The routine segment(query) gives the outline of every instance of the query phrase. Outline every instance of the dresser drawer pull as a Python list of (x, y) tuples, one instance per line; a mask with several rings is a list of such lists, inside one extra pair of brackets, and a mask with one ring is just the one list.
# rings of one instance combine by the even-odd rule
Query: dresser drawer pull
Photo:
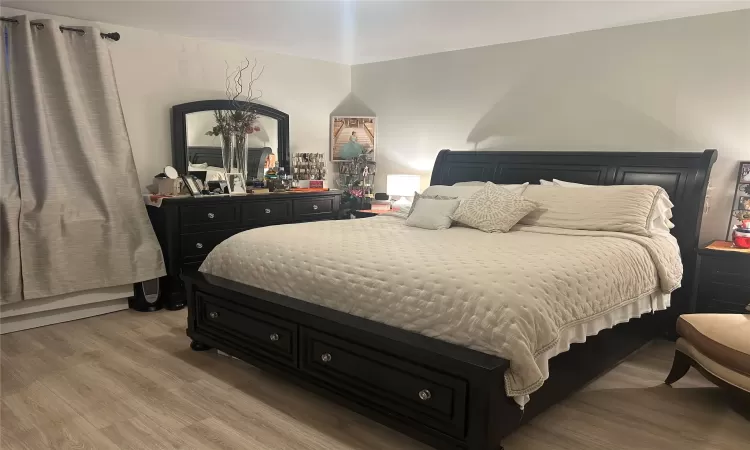
[(210, 212), (207, 215), (209, 219), (211, 219), (215, 218), (215, 214)]
[(321, 355), (321, 360), (326, 363), (330, 362), (332, 359), (332, 355), (329, 353), (325, 353)]
[(211, 311), (210, 313), (209, 311), (209, 317), (212, 319), (217, 319), (219, 317), (219, 313), (215, 311)]
[(196, 248), (201, 249), (203, 248), (203, 244), (199, 242), (200, 243), (196, 243)]
[(319, 206), (317, 205), (313, 205), (313, 210), (318, 210)]
[(271, 213), (271, 209), (270, 208), (266, 208), (265, 211), (266, 214), (270, 214)]
[(276, 342), (279, 341), (280, 338), (278, 334), (276, 333), (274, 333), (270, 335), (269, 338), (272, 342)]
[(426, 390), (421, 390), (418, 395), (421, 400), (426, 401), (430, 399), (431, 397), (431, 393), (429, 390), (425, 389)]

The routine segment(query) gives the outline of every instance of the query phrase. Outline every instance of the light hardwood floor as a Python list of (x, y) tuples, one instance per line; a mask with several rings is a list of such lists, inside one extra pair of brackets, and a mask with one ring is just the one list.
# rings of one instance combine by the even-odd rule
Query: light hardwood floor
[[(21, 449), (303, 449), (337, 450), (362, 449), (426, 449), (426, 447), (398, 433), (238, 361), (209, 352), (192, 353), (184, 331), (186, 312), (140, 313), (127, 311), (1, 336), (2, 400), (0, 414), (2, 450)], [(750, 424), (729, 408), (720, 392), (693, 371), (671, 389), (661, 383), (671, 364), (673, 345), (667, 342), (655, 342), (588, 387), (534, 420), (506, 440), (506, 450), (661, 449), (750, 449)]]

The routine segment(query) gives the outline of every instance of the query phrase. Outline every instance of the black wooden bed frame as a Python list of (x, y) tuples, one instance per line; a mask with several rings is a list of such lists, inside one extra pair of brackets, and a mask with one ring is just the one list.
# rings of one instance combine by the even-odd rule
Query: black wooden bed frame
[(542, 388), (534, 393), (523, 412), (504, 392), (503, 374), (509, 367), (508, 360), (225, 279), (197, 272), (184, 275), (189, 310), (187, 331), (195, 351), (213, 347), (287, 379), (439, 449), (499, 450), (501, 439), (526, 422), (613, 367), (652, 338), (674, 326), (674, 315), (687, 310), (693, 280), (699, 232), (710, 170), (718, 154), (714, 149), (696, 153), (616, 152), (562, 152), (440, 151), (432, 173), (431, 185), (449, 185), (461, 181), (487, 181), (509, 184), (555, 179), (594, 185), (643, 184), (663, 186), (674, 203), (674, 234), (679, 242), (685, 270), (682, 288), (673, 293), (671, 314), (646, 315), (597, 334), (550, 360), (550, 376)]

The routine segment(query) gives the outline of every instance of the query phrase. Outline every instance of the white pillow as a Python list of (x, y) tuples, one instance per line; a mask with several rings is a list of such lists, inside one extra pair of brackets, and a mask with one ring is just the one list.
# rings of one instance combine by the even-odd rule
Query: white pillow
[(529, 186), (524, 195), (527, 199), (539, 203), (540, 207), (519, 221), (525, 225), (570, 229), (619, 232), (651, 237), (657, 232), (650, 227), (657, 210), (656, 205), (660, 196), (665, 195), (662, 187), (643, 185), (615, 185), (584, 189), (572, 189), (559, 186)]
[(468, 181), (466, 182), (458, 182), (453, 184), (453, 186), (483, 186), (487, 182), (479, 181)]
[(452, 223), (451, 216), (459, 206), (460, 200), (454, 199), (441, 200), (422, 197), (419, 201), (412, 212), (406, 220), (405, 225), (412, 227), (434, 230), (449, 229)]
[(553, 182), (548, 180), (540, 179), (540, 185), (545, 186), (551, 186), (555, 184)]
[(568, 182), (556, 179), (553, 179), (552, 184), (557, 185), (555, 186), (570, 187), (597, 187), (597, 185), (589, 185), (570, 182)]
[[(521, 184), (495, 184), (497, 185), (517, 193), (521, 195), (525, 189), (529, 184), (528, 182)], [(480, 187), (484, 186), (487, 182), (483, 181), (468, 181), (466, 182), (458, 182), (453, 184), (453, 186), (476, 186)]]
[[(673, 217), (672, 212), (674, 205), (671, 201), (666, 191), (661, 191), (655, 201), (654, 208), (654, 212), (652, 216), (652, 220), (648, 227), (649, 230), (656, 233), (668, 233), (674, 226), (670, 219)], [(578, 188), (591, 187), (602, 187), (597, 185), (590, 185), (568, 182), (556, 179), (553, 179), (553, 184), (562, 187)]]
[[(455, 185), (451, 186), (439, 185), (434, 185), (429, 187), (423, 191), (422, 195), (427, 196), (441, 196), (454, 197), (460, 199), (466, 199), (470, 197), (478, 191), (484, 188), (485, 184), (490, 182), (483, 182), (482, 185)], [(529, 183), (510, 185), (498, 185), (521, 196), (529, 184)]]
[(441, 196), (443, 195), (428, 196), (415, 192), (411, 207), (406, 211), (405, 210), (404, 218), (408, 218), (408, 216), (412, 214), (419, 200), (428, 198), (431, 199), (444, 200), (455, 199), (458, 197)]
[(463, 200), (452, 216), (453, 220), (470, 227), (486, 232), (506, 232), (521, 219), (532, 211), (537, 208), (537, 204), (500, 186), (487, 182), (483, 188), (468, 199)]

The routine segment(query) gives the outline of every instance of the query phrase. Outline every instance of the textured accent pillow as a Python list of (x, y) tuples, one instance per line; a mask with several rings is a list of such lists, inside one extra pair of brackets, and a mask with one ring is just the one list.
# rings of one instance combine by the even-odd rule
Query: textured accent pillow
[(520, 222), (525, 225), (584, 230), (622, 232), (651, 237), (654, 233), (651, 227), (655, 217), (665, 213), (659, 211), (659, 199), (669, 198), (661, 187), (642, 185), (615, 185), (586, 188), (573, 188), (557, 186), (529, 186), (524, 196), (540, 205), (539, 209), (522, 218)]
[[(657, 196), (652, 215), (652, 219), (647, 228), (654, 233), (664, 233), (669, 234), (674, 225), (671, 221), (672, 216), (672, 209), (674, 205), (671, 201), (667, 192), (662, 190)], [(568, 182), (556, 179), (552, 179), (555, 186), (574, 188), (598, 188), (603, 186), (597, 185), (590, 185)]]
[(484, 187), (469, 198), (463, 201), (451, 217), (455, 221), (470, 227), (486, 232), (508, 232), (512, 226), (532, 211), (537, 208), (537, 204), (519, 195), (492, 183), (488, 182)]
[(458, 207), (461, 201), (458, 199), (447, 199), (443, 200), (426, 198), (422, 198), (404, 223), (408, 226), (433, 230), (437, 230), (450, 228), (452, 221), (451, 216)]

